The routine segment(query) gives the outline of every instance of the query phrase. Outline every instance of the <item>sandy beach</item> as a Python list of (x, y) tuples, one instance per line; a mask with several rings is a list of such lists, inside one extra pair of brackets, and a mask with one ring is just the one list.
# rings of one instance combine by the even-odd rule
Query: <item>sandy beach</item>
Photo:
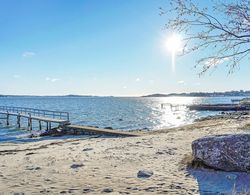
[[(98, 194), (102, 193), (117, 194), (199, 194), (199, 190), (202, 186), (194, 175), (191, 174), (186, 168), (184, 159), (191, 154), (191, 144), (193, 140), (207, 135), (237, 133), (249, 133), (249, 129), (246, 128), (246, 124), (250, 122), (248, 118), (243, 119), (222, 119), (206, 120), (181, 127), (149, 132), (141, 132), (142, 136), (138, 137), (121, 138), (107, 137), (94, 137), (86, 139), (71, 139), (49, 140), (30, 143), (18, 144), (8, 143), (0, 145), (0, 194), (63, 194)], [(138, 178), (137, 173), (141, 170), (152, 171), (153, 175), (148, 178)], [(210, 171), (205, 171), (209, 174)]]

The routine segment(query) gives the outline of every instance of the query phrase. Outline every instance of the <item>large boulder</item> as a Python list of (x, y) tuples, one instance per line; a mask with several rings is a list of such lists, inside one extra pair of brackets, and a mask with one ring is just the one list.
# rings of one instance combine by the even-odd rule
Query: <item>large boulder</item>
[(200, 162), (209, 167), (216, 169), (227, 171), (250, 171), (250, 134), (235, 134), (233, 135), (221, 135), (204, 137), (196, 140), (192, 142), (192, 147), (194, 162)]

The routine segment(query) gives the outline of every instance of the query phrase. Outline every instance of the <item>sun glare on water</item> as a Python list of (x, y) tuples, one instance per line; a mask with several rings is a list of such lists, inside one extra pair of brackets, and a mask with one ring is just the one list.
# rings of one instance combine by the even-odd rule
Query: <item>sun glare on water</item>
[(167, 40), (166, 45), (168, 50), (171, 54), (172, 62), (172, 71), (175, 72), (175, 60), (176, 54), (182, 50), (182, 47), (181, 36), (177, 34), (174, 34), (170, 36)]

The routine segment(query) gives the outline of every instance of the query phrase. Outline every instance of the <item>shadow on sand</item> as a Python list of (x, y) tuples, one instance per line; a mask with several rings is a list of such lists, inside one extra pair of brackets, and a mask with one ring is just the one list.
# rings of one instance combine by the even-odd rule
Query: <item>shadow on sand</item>
[(217, 194), (242, 194), (247, 195), (245, 194), (250, 194), (250, 173), (240, 172), (232, 172), (214, 171), (206, 169), (188, 169), (187, 172), (197, 180), (199, 188), (199, 191), (201, 195)]

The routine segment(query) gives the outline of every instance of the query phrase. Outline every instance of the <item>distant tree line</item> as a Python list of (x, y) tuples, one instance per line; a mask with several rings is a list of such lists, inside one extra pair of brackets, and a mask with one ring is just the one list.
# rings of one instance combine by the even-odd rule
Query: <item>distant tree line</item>
[(178, 93), (162, 94), (153, 94), (145, 96), (142, 97), (165, 97), (178, 96), (201, 97), (210, 97), (227, 96), (250, 96), (250, 91), (238, 90), (240, 91), (235, 91), (219, 92), (199, 92), (183, 93)]

